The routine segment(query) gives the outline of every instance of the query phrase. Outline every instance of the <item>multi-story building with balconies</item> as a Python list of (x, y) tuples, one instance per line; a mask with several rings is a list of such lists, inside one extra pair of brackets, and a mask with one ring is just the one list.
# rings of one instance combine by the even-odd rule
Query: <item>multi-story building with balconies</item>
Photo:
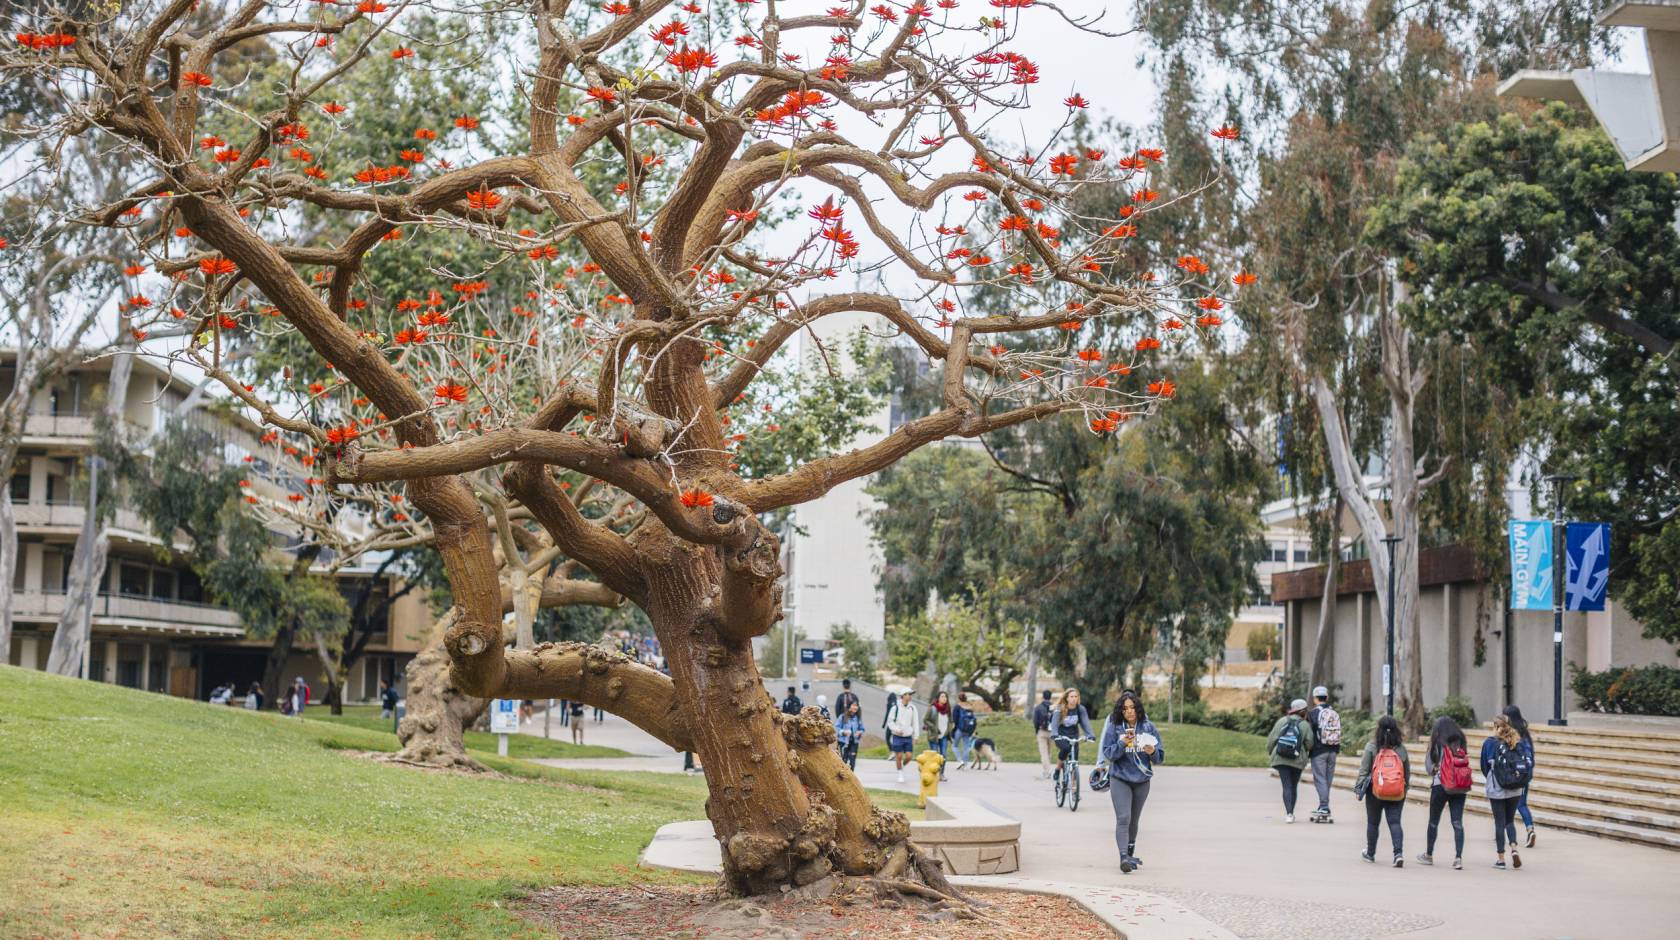
[[(247, 636), (236, 613), (211, 601), (195, 573), (184, 563), (163, 560), (153, 528), (123, 501), (122, 489), (102, 480), (98, 497), (119, 502), (109, 519), (110, 559), (91, 613), (92, 634), (82, 671), (90, 679), (202, 699), (215, 687), (230, 682), (240, 693), (262, 677), (269, 642)], [(62, 610), (75, 543), (88, 511), (87, 464), (96, 449), (96, 419), (109, 379), (109, 360), (96, 360), (73, 368), (32, 400), (9, 493), (20, 543), (13, 583), (13, 636), (5, 662), (29, 668), (44, 669)], [(422, 591), (399, 596), (371, 625), (367, 652), (344, 679), (346, 701), (373, 699), (381, 680), (400, 681), (404, 665), (421, 646), (431, 618)], [(178, 413), (191, 386), (142, 358), (132, 371), (122, 420), (140, 434), (157, 431), (166, 416)], [(194, 409), (189, 419), (223, 449), (226, 460), (253, 464), (253, 493), (273, 487), (267, 451), (258, 447), (261, 426), (241, 415), (219, 409)], [(324, 667), (310, 646), (300, 642), (287, 663), (286, 676), (303, 676), (314, 691), (326, 688)], [(364, 566), (339, 571), (340, 587), (349, 595), (360, 591), (375, 572)], [(10, 391), (15, 352), (0, 351), (0, 396)], [(401, 593), (393, 578), (382, 578), (372, 591)]]

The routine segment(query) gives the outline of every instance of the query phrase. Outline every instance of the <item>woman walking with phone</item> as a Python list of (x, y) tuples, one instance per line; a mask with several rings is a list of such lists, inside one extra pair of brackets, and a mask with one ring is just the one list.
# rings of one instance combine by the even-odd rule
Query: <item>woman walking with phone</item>
[(1115, 838), (1121, 859), (1121, 871), (1128, 874), (1142, 865), (1135, 854), (1141, 812), (1150, 790), (1154, 766), (1164, 761), (1164, 750), (1155, 727), (1146, 716), (1142, 703), (1132, 691), (1125, 691), (1118, 699), (1106, 725), (1100, 747), (1100, 766), (1107, 769), (1110, 795), (1116, 818)]

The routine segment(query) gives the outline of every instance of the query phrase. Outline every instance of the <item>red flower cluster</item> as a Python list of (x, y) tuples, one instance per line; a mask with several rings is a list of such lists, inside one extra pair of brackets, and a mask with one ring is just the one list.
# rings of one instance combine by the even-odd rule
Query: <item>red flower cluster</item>
[(697, 489), (691, 489), (681, 493), (680, 499), (683, 505), (691, 508), (712, 506), (715, 501), (713, 495), (708, 492)]
[(18, 33), (15, 37), (19, 44), (34, 51), (40, 51), (57, 48), (67, 47), (76, 43), (76, 36), (60, 33), (43, 34), (31, 33)]

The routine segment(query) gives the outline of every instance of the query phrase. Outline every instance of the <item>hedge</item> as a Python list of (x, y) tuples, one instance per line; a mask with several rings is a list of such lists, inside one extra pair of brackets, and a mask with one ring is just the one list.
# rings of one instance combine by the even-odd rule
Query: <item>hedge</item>
[(1571, 683), (1582, 709), (1595, 712), (1680, 717), (1680, 668), (1660, 665), (1649, 665), (1642, 667), (1621, 667), (1599, 672), (1590, 672), (1575, 668)]

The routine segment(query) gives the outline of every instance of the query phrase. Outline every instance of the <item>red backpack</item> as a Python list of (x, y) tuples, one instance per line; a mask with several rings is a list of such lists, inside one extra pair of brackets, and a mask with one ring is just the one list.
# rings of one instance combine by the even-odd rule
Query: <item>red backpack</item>
[(1370, 780), (1370, 793), (1377, 799), (1385, 801), (1398, 801), (1405, 797), (1405, 779), (1404, 766), (1397, 752), (1389, 747), (1378, 750), (1373, 761)]
[(1468, 793), (1473, 787), (1473, 780), (1466, 750), (1462, 747), (1455, 748), (1443, 743), (1440, 759), (1439, 777), (1443, 790), (1450, 794)]

